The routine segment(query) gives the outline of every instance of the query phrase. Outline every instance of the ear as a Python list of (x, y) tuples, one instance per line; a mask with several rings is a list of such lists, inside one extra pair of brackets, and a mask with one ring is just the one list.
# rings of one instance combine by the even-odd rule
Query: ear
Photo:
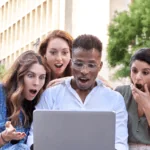
[(44, 55), (45, 60), (47, 60), (46, 55)]
[(99, 70), (100, 71), (103, 65), (103, 64), (102, 60), (100, 63)]

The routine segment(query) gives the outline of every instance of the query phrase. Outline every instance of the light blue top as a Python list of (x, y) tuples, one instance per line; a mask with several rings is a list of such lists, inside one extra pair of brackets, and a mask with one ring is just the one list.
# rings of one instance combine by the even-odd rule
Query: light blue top
[[(128, 137), (127, 124), (127, 113), (123, 97), (117, 92), (114, 91), (109, 88), (105, 87), (100, 80), (96, 80), (97, 84), (87, 96), (84, 103), (82, 101), (76, 91), (72, 88), (70, 83), (71, 79), (70, 77), (69, 79), (58, 85), (47, 89), (42, 95), (39, 103), (37, 104), (36, 109), (53, 110), (80, 110), (87, 111), (85, 110), (102, 111), (114, 111), (116, 114), (116, 129), (115, 148), (118, 150), (128, 150), (128, 146), (127, 141)], [(33, 127), (31, 127), (30, 133), (28, 137), (27, 144), (30, 145), (33, 143)]]
[[(0, 84), (0, 133), (5, 130), (5, 124), (7, 120), (8, 122), (7, 115), (6, 102), (6, 98), (4, 89), (2, 84)], [(8, 143), (1, 147), (0, 150), (29, 150), (28, 146), (25, 144), (24, 144), (27, 138), (26, 136), (25, 138), (21, 140), (16, 144), (14, 144)], [(29, 128), (25, 128), (22, 126), (18, 126), (17, 125), (16, 130), (20, 132), (25, 132), (28, 136)], [(22, 117), (22, 113), (20, 113), (20, 119), (22, 122), (23, 115)]]

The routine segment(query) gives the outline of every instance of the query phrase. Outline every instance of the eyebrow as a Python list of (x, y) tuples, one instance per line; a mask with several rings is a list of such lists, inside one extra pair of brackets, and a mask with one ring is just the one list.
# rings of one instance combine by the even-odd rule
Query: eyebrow
[[(27, 73), (37, 74), (35, 72), (29, 70)], [(46, 75), (46, 73), (44, 74), (39, 74), (42, 75)]]
[[(48, 50), (58, 50), (55, 48), (51, 48)], [(64, 48), (61, 50), (69, 50), (69, 48)]]
[[(86, 63), (96, 63), (96, 61), (92, 60), (90, 60)], [(77, 59), (74, 61), (85, 62), (83, 60)]]
[(145, 68), (142, 70), (150, 70), (150, 68)]
[(96, 63), (96, 61), (94, 60), (89, 60), (89, 63)]
[[(150, 68), (144, 68), (141, 70), (150, 70)], [(133, 66), (132, 68), (131, 66), (131, 70), (133, 67), (133, 69), (137, 69), (137, 67)]]

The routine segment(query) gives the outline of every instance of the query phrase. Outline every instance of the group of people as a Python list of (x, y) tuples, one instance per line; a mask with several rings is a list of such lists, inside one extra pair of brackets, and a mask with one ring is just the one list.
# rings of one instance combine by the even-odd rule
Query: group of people
[(110, 84), (100, 76), (98, 74), (102, 67), (103, 63), (101, 60), (102, 54), (102, 43), (96, 36), (85, 34), (78, 36), (74, 41), (70, 34), (61, 30), (54, 30), (42, 41), (39, 47), (38, 54), (31, 50), (29, 50), (21, 54), (10, 68), (6, 74), (0, 85), (0, 150), (28, 150), (33, 149), (33, 128), (32, 124), (33, 120), (33, 111), (36, 109), (59, 110), (81, 110), (114, 111), (116, 114), (116, 127), (115, 146), (116, 150), (128, 150), (128, 144), (130, 150), (140, 150), (145, 149), (150, 150), (150, 80), (150, 48), (144, 48), (139, 50), (132, 56), (129, 64), (130, 66), (130, 71), (131, 85), (118, 87), (114, 90), (112, 89)]

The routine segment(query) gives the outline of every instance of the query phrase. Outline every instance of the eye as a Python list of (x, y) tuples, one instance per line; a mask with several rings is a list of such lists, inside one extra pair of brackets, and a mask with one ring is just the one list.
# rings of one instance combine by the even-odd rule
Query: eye
[(58, 53), (55, 51), (49, 51), (51, 55), (56, 55)]
[(137, 69), (133, 68), (132, 67), (131, 71), (136, 74), (138, 72)]
[(90, 68), (95, 68), (96, 66), (97, 65), (93, 63), (89, 63), (88, 66)]
[(64, 55), (66, 55), (70, 52), (65, 51), (61, 53)]
[(83, 63), (79, 62), (74, 62), (75, 65), (79, 67), (82, 67), (83, 65)]
[(34, 75), (30, 73), (26, 75), (28, 76), (26, 77), (33, 78), (34, 76)]
[(149, 71), (143, 71), (143, 75), (148, 75), (149, 73)]
[(45, 80), (46, 76), (47, 75), (42, 75), (39, 77), (41, 80)]

